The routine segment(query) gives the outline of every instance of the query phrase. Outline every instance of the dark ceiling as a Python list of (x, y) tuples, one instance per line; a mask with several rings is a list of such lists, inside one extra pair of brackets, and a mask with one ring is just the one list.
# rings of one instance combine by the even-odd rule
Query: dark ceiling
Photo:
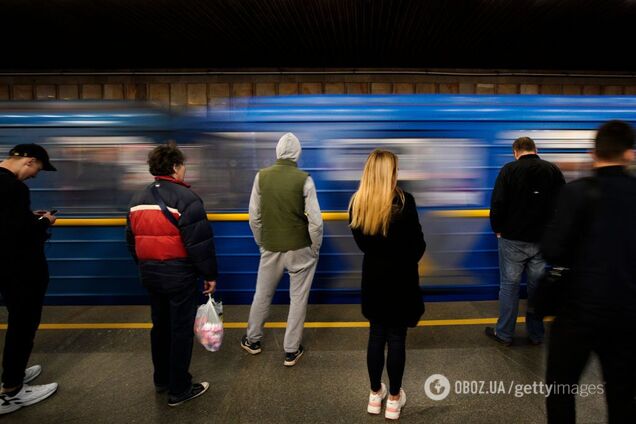
[(1, 0), (0, 5), (0, 35), (3, 47), (0, 51), (0, 69), (5, 70), (147, 69), (224, 68), (471, 68), (634, 71), (636, 0), (339, 0)]

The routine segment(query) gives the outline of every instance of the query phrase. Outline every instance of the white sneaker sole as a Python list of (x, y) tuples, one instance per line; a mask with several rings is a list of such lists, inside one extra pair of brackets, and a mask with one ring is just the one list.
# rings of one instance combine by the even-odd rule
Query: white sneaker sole
[(23, 406), (21, 405), (12, 404), (8, 407), (0, 407), (0, 415), (6, 414), (14, 412), (18, 410)]
[(43, 393), (40, 397), (32, 399), (28, 401), (23, 402), (21, 405), (23, 406), (27, 406), (35, 404), (40, 402), (48, 398), (57, 392), (58, 388), (58, 387), (57, 383), (52, 383), (50, 384), (55, 384), (54, 388), (47, 392)]
[(390, 412), (385, 413), (385, 418), (391, 420), (396, 420), (400, 418), (400, 412), (394, 413), (393, 412), (389, 413)]
[(367, 409), (367, 411), (369, 414), (378, 415), (381, 413), (381, 406), (371, 406), (369, 405)]
[(285, 360), (284, 362), (284, 366), (289, 367), (290, 367), (294, 366), (303, 355), (304, 353), (304, 351), (297, 356), (296, 357), (293, 361), (289, 361)]
[(9, 405), (4, 405), (0, 406), (0, 415), (9, 413), (14, 412), (20, 409), (24, 406), (32, 405), (40, 402), (48, 398), (57, 392), (58, 387), (57, 383), (50, 383), (51, 388), (47, 391), (43, 392), (37, 397), (24, 401), (20, 400), (19, 403), (15, 403), (9, 402)]
[(35, 371), (29, 376), (25, 376), (24, 381), (23, 379), (23, 384), (25, 384), (29, 383), (34, 380), (40, 375), (42, 371), (42, 367), (38, 365), (34, 365), (34, 366), (28, 368), (27, 370), (33, 369)]
[(241, 348), (251, 354), (254, 355), (261, 353), (262, 349), (255, 350), (250, 348), (242, 343), (241, 344)]

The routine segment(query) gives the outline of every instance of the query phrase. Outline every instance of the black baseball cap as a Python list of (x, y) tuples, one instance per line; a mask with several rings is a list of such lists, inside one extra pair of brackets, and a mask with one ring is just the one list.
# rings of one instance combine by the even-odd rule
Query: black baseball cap
[(21, 144), (16, 146), (10, 150), (9, 155), (13, 157), (17, 156), (24, 157), (32, 157), (37, 159), (42, 162), (44, 171), (58, 171), (50, 162), (48, 154), (45, 149), (41, 146), (36, 144)]

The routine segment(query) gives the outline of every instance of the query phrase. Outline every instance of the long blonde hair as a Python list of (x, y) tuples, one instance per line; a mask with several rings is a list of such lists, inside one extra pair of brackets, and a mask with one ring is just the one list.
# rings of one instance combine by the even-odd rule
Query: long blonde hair
[(397, 176), (398, 160), (395, 154), (386, 150), (376, 149), (370, 153), (366, 162), (358, 190), (351, 198), (349, 208), (351, 215), (350, 227), (354, 229), (360, 229), (364, 235), (374, 235), (381, 234), (386, 237), (391, 218), (394, 196), (398, 195), (401, 200), (400, 204), (404, 205), (404, 194), (397, 186)]

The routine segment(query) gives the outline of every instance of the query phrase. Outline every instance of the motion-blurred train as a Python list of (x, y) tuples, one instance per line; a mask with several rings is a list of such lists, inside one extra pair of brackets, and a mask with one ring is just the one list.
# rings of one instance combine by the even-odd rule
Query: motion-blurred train
[[(415, 196), (429, 249), (420, 263), (421, 283), (427, 300), (459, 300), (496, 299), (498, 291), (498, 265), (496, 241), (488, 222), (490, 193), (499, 168), (512, 159), (511, 143), (522, 134), (535, 139), (541, 156), (560, 165), (568, 181), (588, 174), (592, 165), (588, 152), (597, 127), (608, 119), (621, 119), (636, 124), (636, 97), (580, 96), (463, 96), (415, 95), (407, 96), (306, 96), (234, 99), (230, 107), (174, 114), (149, 105), (125, 103), (27, 103), (15, 102), (0, 104), (0, 156), (5, 156), (13, 145), (32, 141), (46, 146), (58, 173), (42, 173), (31, 181), (33, 209), (58, 209), (60, 218), (46, 247), (51, 276), (47, 302), (53, 304), (146, 303), (146, 296), (124, 242), (124, 217), (131, 196), (152, 180), (147, 170), (147, 154), (155, 144), (175, 140), (187, 155), (187, 180), (204, 201), (214, 229), (220, 268), (219, 295), (227, 303), (250, 303), (254, 289), (259, 256), (247, 223), (248, 201), (254, 175), (261, 168), (274, 163), (276, 141), (283, 133), (292, 131), (300, 138), (303, 150), (299, 165), (314, 177), (325, 220), (325, 236), (310, 301), (318, 303), (358, 303), (361, 256), (350, 235), (346, 219), (348, 200), (357, 187), (366, 156), (376, 147), (388, 148), (399, 155), (399, 185)], [(285, 302), (287, 281), (282, 282), (275, 300)]]

